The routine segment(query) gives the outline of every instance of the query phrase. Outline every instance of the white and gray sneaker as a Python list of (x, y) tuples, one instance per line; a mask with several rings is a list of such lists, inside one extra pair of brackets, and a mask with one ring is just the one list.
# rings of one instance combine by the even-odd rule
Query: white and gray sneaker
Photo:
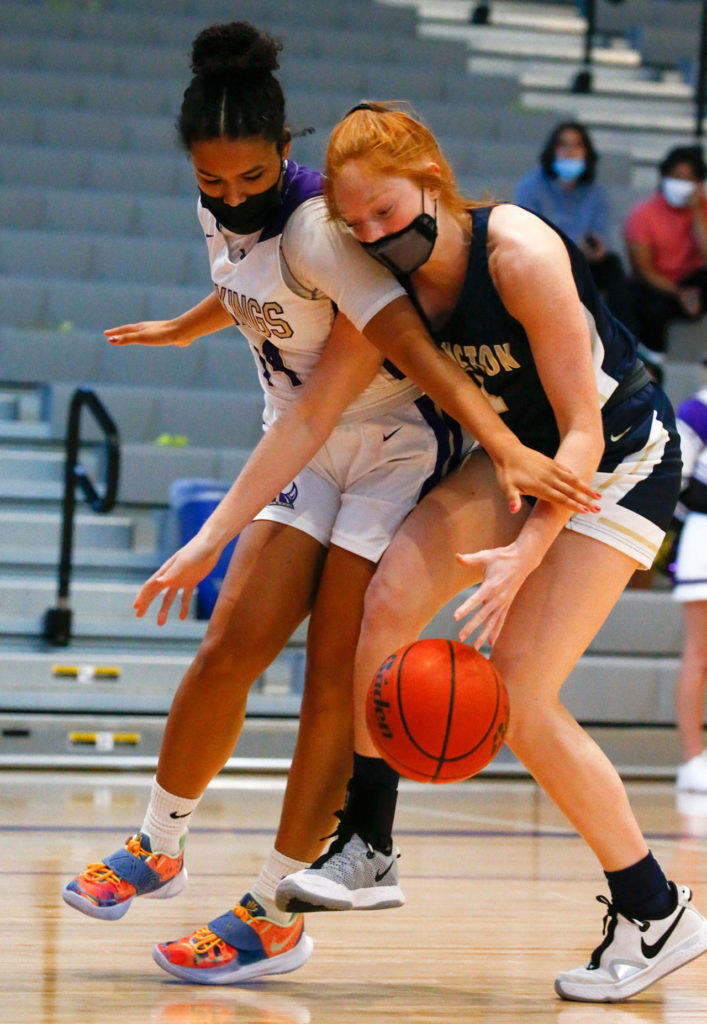
[(394, 846), (388, 855), (376, 849), (355, 833), (339, 834), (326, 852), (308, 868), (286, 876), (277, 886), (275, 898), (279, 909), (300, 913), (329, 910), (372, 910), (399, 907), (405, 903), (404, 894), (398, 884), (397, 861), (400, 855)]
[(679, 792), (707, 793), (707, 751), (705, 751), (677, 767), (676, 786)]
[(669, 882), (677, 900), (675, 908), (667, 917), (650, 920), (635, 920), (626, 916), (603, 896), (596, 897), (608, 907), (604, 920), (604, 941), (593, 951), (589, 965), (560, 974), (555, 981), (555, 992), (564, 999), (591, 1002), (620, 1002), (638, 993), (707, 950), (707, 921), (692, 904), (690, 888)]

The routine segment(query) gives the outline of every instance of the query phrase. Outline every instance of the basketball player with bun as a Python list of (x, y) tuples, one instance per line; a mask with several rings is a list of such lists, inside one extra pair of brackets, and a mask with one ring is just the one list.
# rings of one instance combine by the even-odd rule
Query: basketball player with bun
[[(539, 217), (511, 204), (473, 204), (461, 197), (434, 137), (422, 124), (392, 104), (363, 104), (351, 111), (332, 133), (326, 159), (326, 194), (332, 216), (345, 223), (371, 256), (393, 271), (406, 288), (439, 346), (481, 386), (494, 408), (523, 443), (561, 461), (602, 493), (601, 510), (575, 513), (544, 501), (524, 502), (521, 514), (511, 517), (484, 450), (477, 450), (416, 507), (397, 532), (368, 588), (356, 663), (355, 768), (335, 839), (319, 861), (282, 881), (277, 891), (278, 906), (303, 910), (371, 908), (401, 904), (392, 831), (398, 775), (378, 755), (365, 730), (365, 701), (370, 682), (389, 654), (412, 642), (437, 611), (465, 587), (481, 585), (457, 610), (457, 620), (469, 616), (459, 636), (493, 644), (491, 660), (508, 690), (511, 708), (506, 743), (593, 849), (608, 880), (604, 937), (587, 966), (563, 972), (554, 983), (560, 997), (585, 1001), (618, 1001), (628, 998), (707, 949), (707, 922), (692, 904), (690, 889), (669, 882), (645, 842), (618, 774), (605, 755), (560, 703), (560, 688), (638, 568), (649, 568), (670, 522), (680, 486), (680, 454), (673, 410), (636, 358), (635, 340), (600, 301), (584, 258), (571, 241)], [(397, 365), (406, 365), (417, 342), (401, 330), (385, 340), (385, 354)]]
[[(389, 272), (369, 259), (347, 230), (328, 219), (320, 175), (291, 161), (282, 90), (275, 76), (279, 45), (244, 22), (208, 28), (195, 39), (192, 55), (193, 78), (185, 92), (178, 123), (181, 140), (191, 159), (200, 195), (198, 212), (209, 254), (214, 292), (176, 319), (123, 325), (105, 333), (113, 344), (188, 345), (205, 334), (237, 323), (250, 344), (265, 396), (265, 434), (260, 452), (200, 533), (158, 571), (135, 602), (143, 615), (156, 592), (166, 591), (157, 621), (164, 622), (180, 587), (184, 616), (193, 586), (213, 567), (227, 541), (241, 535), (204, 639), (175, 696), (167, 723), (156, 776), (143, 825), (117, 853), (89, 866), (63, 888), (65, 902), (89, 916), (112, 921), (125, 915), (135, 896), (173, 897), (185, 886), (184, 845), (188, 824), (208, 783), (231, 756), (242, 726), (248, 691), (306, 615), (311, 613), (300, 730), (276, 841), (256, 882), (234, 908), (177, 942), (158, 947), (159, 965), (183, 979), (223, 984), (294, 970), (307, 960), (312, 947), (299, 914), (277, 911), (273, 896), (280, 877), (310, 863), (319, 854), (350, 772), (352, 671), (365, 589), (394, 531), (420, 497), (461, 460), (464, 437), (459, 422), (492, 450), (506, 499), (515, 508), (525, 492), (581, 508), (593, 501), (593, 489), (561, 464), (520, 444), (464, 373), (434, 347), (402, 287)], [(409, 378), (383, 361), (378, 347), (401, 321), (418, 340)], [(431, 399), (442, 401), (453, 418), (441, 414)]]

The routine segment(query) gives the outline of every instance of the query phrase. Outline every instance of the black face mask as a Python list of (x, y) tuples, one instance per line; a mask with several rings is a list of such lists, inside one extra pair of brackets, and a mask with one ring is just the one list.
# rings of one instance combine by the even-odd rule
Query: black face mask
[(202, 206), (214, 215), (220, 225), (237, 235), (247, 235), (260, 231), (278, 211), (281, 203), (281, 184), (284, 167), (284, 163), (280, 175), (275, 183), (265, 191), (252, 195), (236, 206), (229, 205), (221, 199), (210, 196), (199, 190)]
[(436, 217), (422, 211), (410, 224), (396, 232), (386, 235), (375, 241), (361, 244), (368, 253), (395, 274), (405, 276), (411, 274), (428, 260), (432, 252), (437, 236), (437, 228)]

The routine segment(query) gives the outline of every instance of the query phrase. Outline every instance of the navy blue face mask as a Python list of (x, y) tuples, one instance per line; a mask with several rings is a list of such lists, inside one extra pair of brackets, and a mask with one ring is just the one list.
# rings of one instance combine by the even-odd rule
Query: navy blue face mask
[(275, 183), (265, 191), (252, 195), (236, 206), (229, 205), (221, 199), (207, 195), (200, 188), (201, 205), (211, 212), (220, 224), (229, 231), (239, 235), (247, 235), (260, 231), (278, 211), (281, 203), (281, 185), (284, 168), (283, 162), (280, 175)]
[(396, 232), (384, 236), (373, 242), (361, 242), (365, 251), (397, 276), (406, 276), (412, 273), (425, 263), (431, 255), (437, 236), (437, 227), (436, 218), (424, 211), (418, 215), (405, 227)]

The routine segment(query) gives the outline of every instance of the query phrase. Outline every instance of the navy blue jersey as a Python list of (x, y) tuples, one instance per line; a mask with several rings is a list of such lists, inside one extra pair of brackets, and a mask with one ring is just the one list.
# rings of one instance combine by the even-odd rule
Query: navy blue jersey
[[(487, 247), (488, 221), (492, 206), (471, 210), (473, 229), (467, 272), (458, 303), (446, 325), (433, 333), (435, 340), (479, 385), (503, 420), (523, 443), (550, 456), (554, 455), (560, 442), (554, 413), (540, 381), (526, 332), (520, 323), (508, 313), (493, 283), (489, 269)], [(550, 224), (561, 238), (568, 252), (573, 276), (590, 330), (597, 386), (603, 407), (636, 361), (636, 344), (632, 334), (612, 316), (600, 297), (585, 258), (570, 239)]]
[[(546, 221), (562, 240), (568, 252), (572, 273), (590, 332), (594, 370), (604, 426), (605, 448), (594, 483), (603, 488), (615, 478), (626, 481), (625, 492), (617, 503), (621, 514), (629, 514), (629, 521), (620, 527), (625, 535), (633, 529), (632, 513), (663, 531), (669, 525), (678, 496), (681, 470), (680, 446), (672, 408), (666, 394), (646, 376), (637, 373), (636, 342), (629, 330), (612, 316), (597, 291), (588, 263), (573, 242), (553, 225)], [(475, 380), (497, 413), (524, 444), (553, 458), (561, 442), (555, 415), (540, 380), (526, 331), (505, 307), (493, 283), (489, 269), (487, 246), (489, 206), (471, 210), (473, 229), (467, 271), (458, 302), (444, 328), (430, 331), (436, 342)], [(649, 565), (661, 540), (657, 533), (645, 563)], [(404, 282), (415, 302), (410, 281)]]

